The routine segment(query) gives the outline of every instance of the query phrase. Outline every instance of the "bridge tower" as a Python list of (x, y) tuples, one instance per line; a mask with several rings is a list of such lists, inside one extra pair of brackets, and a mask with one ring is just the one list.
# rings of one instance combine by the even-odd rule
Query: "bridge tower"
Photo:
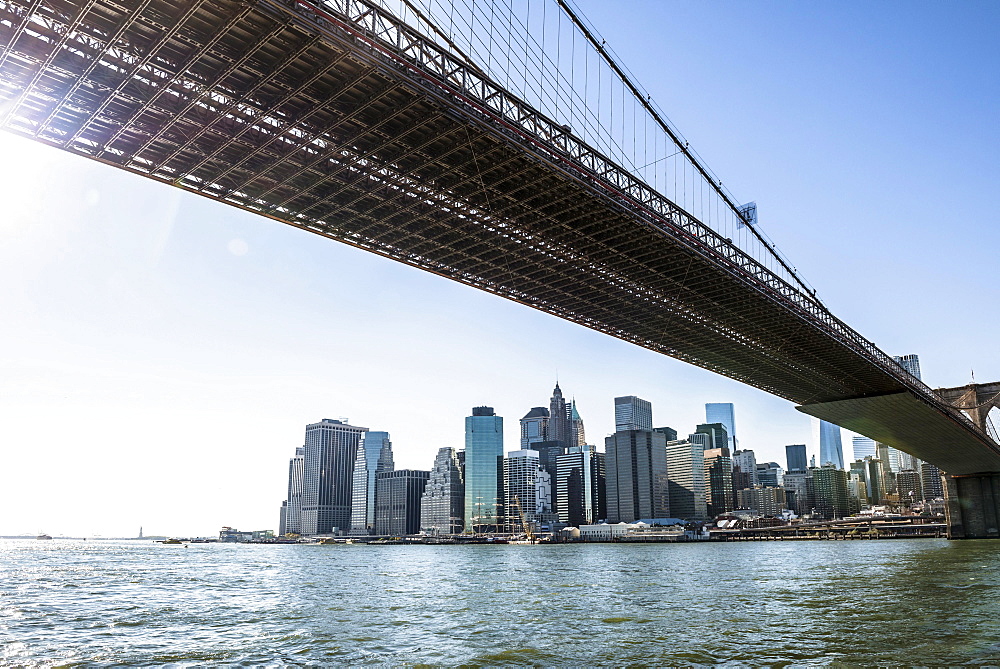
[[(945, 492), (948, 535), (949, 539), (978, 538), (1000, 538), (1000, 471), (965, 475), (943, 475)], [(965, 412), (980, 429), (988, 433), (989, 413), (995, 407), (1000, 407), (1000, 382), (981, 384), (971, 383), (962, 387), (936, 389), (936, 393), (948, 404)]]

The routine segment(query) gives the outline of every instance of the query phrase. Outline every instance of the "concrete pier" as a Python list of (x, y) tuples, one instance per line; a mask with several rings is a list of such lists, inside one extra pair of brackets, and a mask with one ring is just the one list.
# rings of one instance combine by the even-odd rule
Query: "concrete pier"
[(946, 505), (945, 505), (949, 539), (1000, 538), (1000, 472), (957, 476), (943, 475)]

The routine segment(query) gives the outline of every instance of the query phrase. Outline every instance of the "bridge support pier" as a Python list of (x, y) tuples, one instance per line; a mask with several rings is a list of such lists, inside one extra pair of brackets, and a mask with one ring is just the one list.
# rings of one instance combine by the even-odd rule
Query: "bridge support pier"
[(949, 539), (1000, 538), (1000, 472), (959, 476), (943, 475), (946, 518)]

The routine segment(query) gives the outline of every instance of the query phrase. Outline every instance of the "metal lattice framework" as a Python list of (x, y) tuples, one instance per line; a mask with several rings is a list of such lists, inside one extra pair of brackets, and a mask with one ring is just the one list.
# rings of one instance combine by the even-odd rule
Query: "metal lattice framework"
[(0, 127), (457, 280), (730, 377), (803, 405), (906, 391), (995, 456), (1000, 448), (972, 423), (827, 310), (811, 294), (800, 291), (574, 135), (392, 15), (364, 0), (234, 2), (229, 0), (0, 0)]

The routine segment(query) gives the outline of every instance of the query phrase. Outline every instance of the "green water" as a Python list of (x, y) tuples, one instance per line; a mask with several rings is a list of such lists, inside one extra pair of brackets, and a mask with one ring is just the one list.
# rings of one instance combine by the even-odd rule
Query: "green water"
[(476, 546), (296, 546), (210, 545), (166, 546), (149, 542), (49, 541), (0, 541), (0, 665), (84, 664), (520, 664), (567, 665), (814, 664), (1000, 664), (1000, 541), (962, 542), (923, 540), (662, 545)]

